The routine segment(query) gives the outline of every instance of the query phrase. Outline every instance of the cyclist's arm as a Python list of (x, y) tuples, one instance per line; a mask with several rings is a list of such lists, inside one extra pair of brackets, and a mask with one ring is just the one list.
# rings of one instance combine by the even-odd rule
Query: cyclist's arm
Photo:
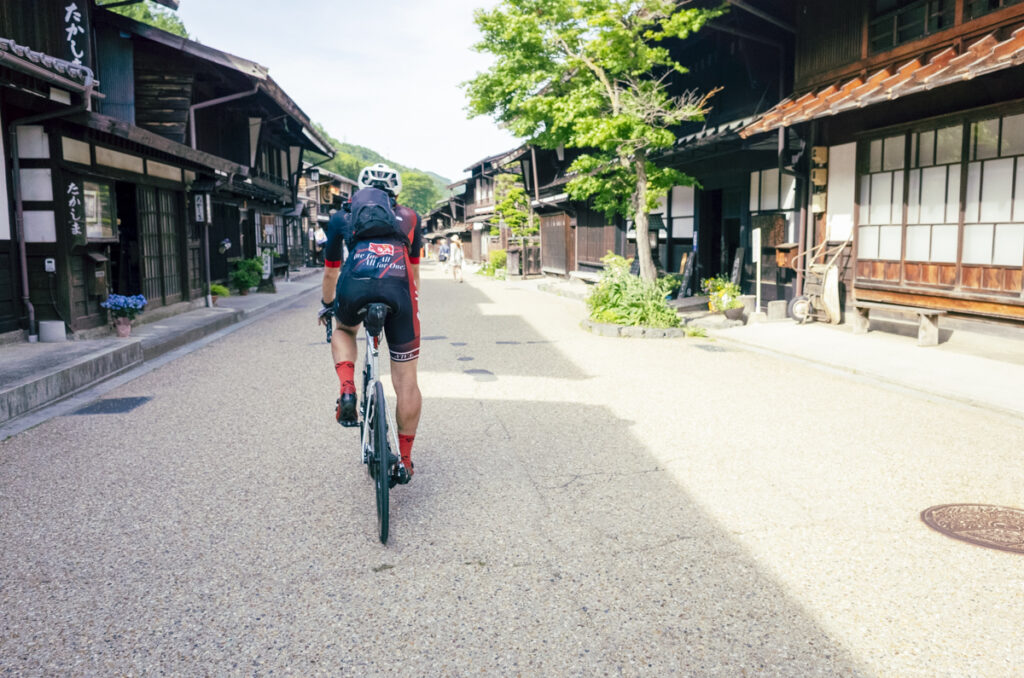
[(416, 219), (410, 251), (410, 271), (412, 275), (416, 290), (418, 291), (420, 286), (420, 255), (423, 249), (422, 221), (420, 215), (416, 212)]
[(335, 297), (337, 282), (340, 276), (340, 267), (330, 267), (325, 264), (322, 286), (322, 292), (321, 299), (328, 304), (333, 302)]
[(336, 287), (340, 274), (341, 261), (343, 254), (344, 219), (343, 213), (339, 212), (332, 215), (328, 227), (328, 239), (324, 246), (324, 272), (322, 284), (322, 300), (328, 304), (334, 301)]

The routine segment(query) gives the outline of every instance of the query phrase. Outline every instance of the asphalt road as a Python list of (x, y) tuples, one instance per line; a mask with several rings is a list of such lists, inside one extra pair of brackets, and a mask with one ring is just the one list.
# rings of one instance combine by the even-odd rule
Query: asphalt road
[(102, 396), (137, 399), (131, 412), (60, 416), (0, 444), (0, 674), (22, 675), (797, 676), (1017, 676), (1024, 631), (1024, 579), (1021, 556), (966, 545), (930, 531), (917, 517), (925, 507), (961, 501), (1021, 506), (1023, 424), (971, 408), (941, 403), (707, 340), (628, 340), (597, 337), (579, 330), (582, 303), (469, 275), (466, 285), (444, 280), (427, 265), (422, 296), (424, 414), (414, 452), (416, 478), (392, 494), (392, 536), (386, 548), (376, 540), (372, 486), (358, 458), (355, 430), (339, 428), (331, 419), (337, 381), (315, 317), (316, 294)]

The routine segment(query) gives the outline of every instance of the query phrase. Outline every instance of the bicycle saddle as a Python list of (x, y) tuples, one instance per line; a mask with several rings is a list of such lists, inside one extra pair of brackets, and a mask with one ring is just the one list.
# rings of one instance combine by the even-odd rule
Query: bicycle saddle
[(390, 310), (387, 304), (381, 303), (371, 303), (366, 308), (364, 322), (367, 330), (373, 338), (379, 336), (384, 325), (386, 317)]

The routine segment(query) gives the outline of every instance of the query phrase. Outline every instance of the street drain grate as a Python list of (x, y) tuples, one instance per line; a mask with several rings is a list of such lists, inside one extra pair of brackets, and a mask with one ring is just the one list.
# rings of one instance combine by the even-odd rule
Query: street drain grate
[(931, 507), (921, 513), (921, 519), (930, 527), (950, 537), (984, 547), (1024, 554), (1024, 510), (999, 506), (975, 504), (952, 504)]
[(695, 347), (705, 351), (712, 352), (728, 352), (731, 350), (724, 347), (716, 345), (706, 344), (695, 344)]
[(74, 415), (117, 414), (123, 414), (131, 411), (152, 399), (152, 397), (126, 397), (124, 398), (112, 398), (99, 400), (75, 411), (70, 414)]

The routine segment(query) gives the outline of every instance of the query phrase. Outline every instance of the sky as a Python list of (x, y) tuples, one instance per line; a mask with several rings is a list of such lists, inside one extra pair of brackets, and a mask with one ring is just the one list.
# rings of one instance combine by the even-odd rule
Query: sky
[(370, 148), (398, 164), (438, 173), (454, 182), (468, 175), (462, 170), (482, 158), (516, 147), (519, 142), (486, 117), (467, 120), (466, 97), (458, 85), (488, 67), (490, 57), (470, 48), (480, 38), (472, 17), (474, 8), (495, 6), (497, 0), (287, 0), (181, 0), (178, 14), (192, 38), (208, 46), (260, 63), (305, 113), (338, 140)]

